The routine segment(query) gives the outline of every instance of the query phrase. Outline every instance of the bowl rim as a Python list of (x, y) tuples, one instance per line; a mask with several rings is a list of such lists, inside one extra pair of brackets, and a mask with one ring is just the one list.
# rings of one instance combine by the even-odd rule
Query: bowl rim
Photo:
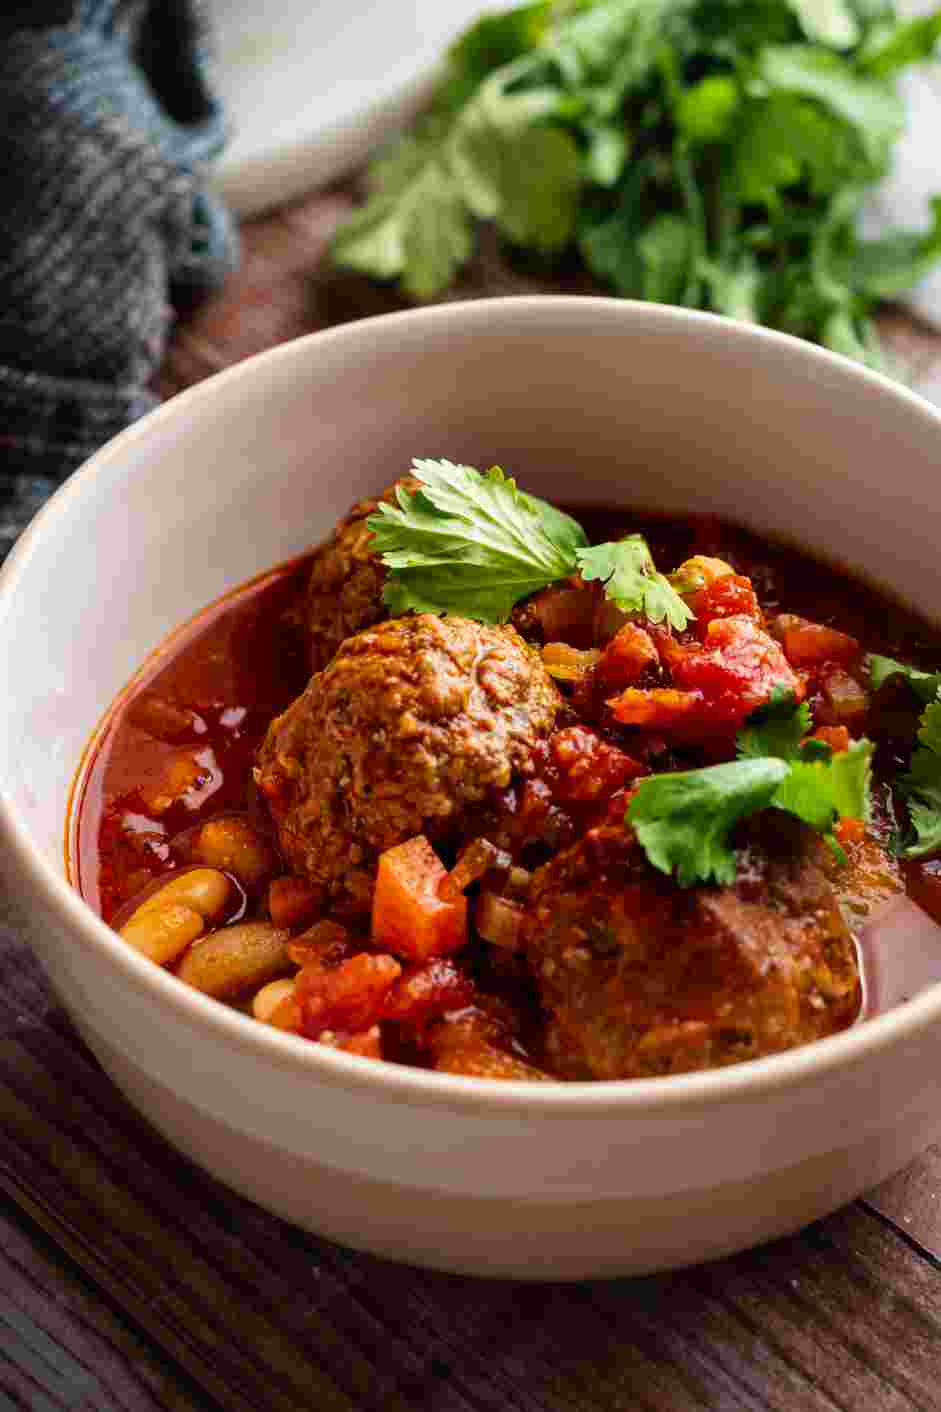
[[(780, 1054), (706, 1072), (642, 1079), (539, 1083), (449, 1075), (346, 1054), (273, 1029), (195, 990), (132, 950), (98, 917), (70, 883), (32, 843), (28, 825), (6, 789), (0, 783), (0, 831), (15, 856), (19, 872), (85, 948), (92, 951), (137, 992), (150, 998), (166, 1015), (272, 1067), (328, 1086), (400, 1103), (529, 1120), (696, 1114), (720, 1104), (744, 1103), (816, 1082), (824, 1075), (853, 1068), (882, 1051), (916, 1038), (941, 1017), (941, 981), (887, 1012), (840, 1033)], [(584, 317), (667, 333), (699, 328), (783, 358), (802, 360), (901, 405), (941, 435), (941, 412), (908, 388), (851, 360), (785, 333), (704, 312), (607, 297), (549, 294), (466, 300), (372, 316), (302, 336), (260, 352), (180, 392), (110, 440), (70, 476), (31, 521), (0, 568), (0, 620), (37, 550), (56, 529), (58, 519), (104, 472), (115, 469), (126, 449), (201, 401), (211, 402), (220, 386), (252, 378), (259, 366), (309, 357), (311, 349), (365, 338), (397, 324), (460, 324), (468, 337), (478, 325), (491, 331), (497, 315), (539, 322), (577, 322)]]

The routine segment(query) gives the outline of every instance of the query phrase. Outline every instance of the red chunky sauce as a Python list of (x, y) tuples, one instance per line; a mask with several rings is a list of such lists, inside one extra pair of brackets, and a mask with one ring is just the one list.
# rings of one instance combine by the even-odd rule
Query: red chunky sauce
[[(271, 1008), (254, 1006), (258, 1017), (350, 1052), (492, 1077), (607, 1077), (607, 1049), (573, 1059), (565, 1035), (593, 1003), (579, 990), (565, 992), (546, 1031), (551, 985), (539, 989), (515, 942), (522, 912), (546, 893), (525, 894), (531, 872), (596, 834), (602, 891), (635, 867), (607, 837), (635, 780), (665, 769), (725, 758), (694, 719), (704, 700), (728, 735), (755, 704), (745, 690), (726, 700), (729, 664), (740, 662), (751, 691), (766, 693), (761, 672), (790, 673), (813, 709), (815, 729), (835, 748), (862, 734), (878, 741), (871, 846), (847, 826), (860, 918), (883, 883), (884, 865), (930, 915), (941, 920), (941, 859), (907, 864), (902, 875), (880, 850), (891, 826), (889, 782), (910, 754), (911, 704), (884, 691), (874, 702), (862, 668), (860, 647), (930, 668), (941, 664), (941, 642), (922, 623), (844, 574), (718, 522), (593, 512), (579, 515), (593, 542), (643, 528), (657, 564), (667, 570), (697, 555), (720, 557), (733, 569), (691, 604), (712, 636), (665, 643), (654, 631), (621, 631), (604, 656), (604, 673), (561, 682), (564, 704), (551, 733), (534, 747), (525, 777), (493, 790), (474, 807), (465, 838), (438, 846), (442, 905), (458, 909), (428, 933), (386, 945), (368, 932), (351, 899), (333, 904), (318, 880), (291, 866), (280, 845), (274, 787), (252, 769), (270, 724), (306, 688), (309, 672), (302, 620), (311, 556), (276, 568), (207, 609), (160, 648), (110, 711), (87, 757), (74, 796), (69, 837), (70, 873), (83, 896), (108, 921), (121, 928), (169, 877), (213, 867), (229, 881), (207, 930), (169, 963), (190, 981), (245, 1009), (266, 985)], [(706, 1066), (704, 1027), (714, 1054), (720, 1010), (700, 1000), (679, 1018), (650, 1017), (648, 1073)], [(249, 923), (244, 946), (272, 953), (258, 964), (250, 990), (202, 982), (216, 937)], [(576, 612), (556, 654), (598, 652), (598, 643)], [(670, 687), (651, 690), (650, 654), (673, 663)], [(561, 872), (549, 906), (564, 911), (577, 867)], [(393, 910), (401, 873), (380, 868), (379, 883)], [(675, 726), (678, 713), (693, 711), (689, 737)], [(453, 924), (463, 946), (438, 941)], [(716, 652), (722, 653), (722, 689), (714, 685)], [(551, 610), (564, 625), (568, 605), (559, 598)], [(774, 646), (756, 625), (773, 624)], [(480, 940), (469, 914), (495, 944)], [(597, 965), (609, 964), (598, 940)]]

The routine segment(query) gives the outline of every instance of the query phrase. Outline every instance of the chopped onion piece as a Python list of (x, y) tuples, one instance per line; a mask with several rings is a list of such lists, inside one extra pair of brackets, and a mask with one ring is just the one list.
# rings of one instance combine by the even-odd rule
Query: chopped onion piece
[(455, 898), (463, 894), (471, 884), (478, 881), (493, 867), (497, 866), (500, 860), (500, 850), (487, 839), (480, 837), (471, 842), (461, 853), (456, 864), (441, 885), (438, 894), (444, 898)]
[(550, 675), (559, 680), (566, 681), (579, 681), (598, 663), (601, 653), (596, 649), (585, 650), (574, 648), (563, 642), (549, 642), (542, 650), (543, 662)]
[(476, 930), (483, 939), (506, 950), (519, 950), (521, 943), (520, 936), (524, 910), (521, 903), (491, 892), (482, 892), (478, 900), (474, 918)]

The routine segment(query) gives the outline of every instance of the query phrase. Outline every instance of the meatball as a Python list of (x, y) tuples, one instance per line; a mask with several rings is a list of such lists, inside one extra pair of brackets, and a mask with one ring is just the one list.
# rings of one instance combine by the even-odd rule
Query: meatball
[(634, 1078), (714, 1068), (784, 1050), (846, 1028), (858, 1014), (861, 992), (855, 944), (821, 865), (823, 842), (797, 821), (770, 812), (754, 821), (744, 836), (735, 886), (682, 889), (652, 868), (628, 830), (612, 824), (596, 830), (534, 874), (522, 940), (548, 1016), (547, 1051), (551, 1069), (569, 1079)]
[(367, 498), (355, 504), (314, 556), (308, 583), (303, 619), (308, 641), (311, 671), (323, 670), (345, 639), (387, 616), (382, 597), (387, 570), (371, 550), (372, 534), (366, 522), (381, 502), (393, 503), (399, 487), (413, 493), (420, 485), (414, 477), (401, 477), (377, 498)]
[(368, 909), (377, 854), (421, 832), (442, 844), (459, 837), (467, 812), (493, 789), (506, 789), (515, 777), (530, 773), (533, 748), (550, 733), (561, 700), (538, 655), (509, 627), (488, 627), (462, 618), (422, 615), (390, 620), (346, 640), (327, 667), (313, 677), (306, 691), (270, 726), (259, 756), (258, 782), (276, 822), (283, 851), (293, 869), (360, 911)]

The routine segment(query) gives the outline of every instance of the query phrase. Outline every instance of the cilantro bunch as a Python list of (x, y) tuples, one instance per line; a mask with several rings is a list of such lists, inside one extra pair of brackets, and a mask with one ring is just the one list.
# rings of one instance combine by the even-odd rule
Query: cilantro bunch
[(537, 0), (479, 21), (451, 48), (428, 111), (418, 125), (371, 168), (369, 200), (338, 233), (332, 250), (337, 263), (383, 279), (398, 279), (407, 295), (424, 300), (445, 291), (472, 255), (479, 222), (492, 223), (508, 243), (542, 261), (574, 252), (601, 283), (622, 296), (707, 309), (783, 329), (877, 366), (883, 361), (869, 316), (874, 304), (908, 290), (941, 256), (941, 199), (934, 201), (931, 228), (863, 241), (856, 222), (868, 192), (885, 174), (904, 119), (894, 82), (902, 69), (931, 57), (941, 37), (941, 12), (905, 21), (886, 0)]

